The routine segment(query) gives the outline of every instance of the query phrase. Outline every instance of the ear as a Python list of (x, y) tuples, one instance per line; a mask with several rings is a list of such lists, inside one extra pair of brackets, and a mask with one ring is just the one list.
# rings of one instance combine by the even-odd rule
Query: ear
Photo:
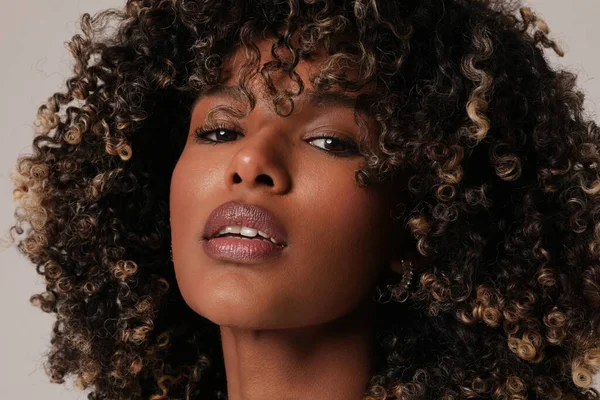
[(402, 221), (394, 218), (392, 227), (392, 231), (395, 231), (395, 235), (399, 235), (394, 240), (395, 242), (392, 246), (392, 253), (389, 262), (388, 270), (389, 270), (397, 274), (403, 274), (406, 269), (412, 264), (413, 271), (422, 271), (426, 266), (430, 259), (421, 255), (416, 248), (416, 242), (415, 240), (406, 228), (401, 228)]
[(393, 258), (390, 262), (389, 269), (397, 274), (401, 275), (405, 273), (407, 270), (407, 268), (410, 268), (410, 264), (411, 260), (407, 260), (406, 258), (401, 259), (397, 258)]
[(412, 271), (422, 271), (427, 263), (428, 259), (424, 257), (415, 251), (412, 251), (408, 249), (404, 249), (394, 253), (394, 256), (390, 260), (389, 265), (389, 269), (395, 273), (400, 274), (404, 274), (406, 270), (412, 266)]

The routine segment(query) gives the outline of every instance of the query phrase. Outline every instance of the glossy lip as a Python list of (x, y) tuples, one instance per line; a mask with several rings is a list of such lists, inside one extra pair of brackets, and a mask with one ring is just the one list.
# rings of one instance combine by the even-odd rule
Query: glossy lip
[[(232, 261), (247, 264), (262, 263), (279, 255), (287, 245), (287, 233), (284, 227), (276, 217), (266, 209), (255, 205), (251, 205), (240, 201), (231, 201), (223, 204), (212, 211), (205, 224), (203, 234), (203, 249), (208, 256), (216, 260)], [(225, 226), (243, 226), (262, 231), (275, 240), (278, 244), (264, 238), (254, 239), (246, 239), (235, 237), (215, 237)]]
[(241, 201), (234, 200), (222, 204), (213, 210), (206, 221), (203, 232), (203, 241), (210, 242), (215, 240), (232, 239), (238, 242), (244, 240), (235, 238), (214, 238), (221, 230), (227, 226), (243, 226), (262, 231), (275, 240), (279, 245), (259, 240), (254, 240), (259, 243), (271, 244), (275, 247), (286, 247), (288, 238), (285, 228), (281, 222), (268, 210), (262, 207), (245, 203)]
[(244, 264), (257, 264), (265, 262), (280, 255), (285, 247), (279, 246), (269, 241), (258, 239), (245, 239), (234, 237), (219, 237), (203, 241), (203, 248), (207, 255), (211, 258), (222, 261), (222, 260), (236, 262)]

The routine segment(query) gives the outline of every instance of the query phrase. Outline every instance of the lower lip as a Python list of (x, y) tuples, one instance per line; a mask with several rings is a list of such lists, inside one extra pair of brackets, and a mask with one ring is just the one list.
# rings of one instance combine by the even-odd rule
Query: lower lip
[(283, 248), (271, 242), (257, 239), (245, 239), (233, 237), (221, 237), (207, 240), (203, 239), (203, 246), (205, 251), (208, 256), (214, 259), (253, 264), (267, 261), (281, 254)]

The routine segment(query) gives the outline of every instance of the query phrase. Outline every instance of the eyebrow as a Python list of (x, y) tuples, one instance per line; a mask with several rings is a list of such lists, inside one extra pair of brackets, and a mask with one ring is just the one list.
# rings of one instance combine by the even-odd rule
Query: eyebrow
[[(305, 101), (314, 106), (329, 107), (341, 107), (354, 109), (356, 101), (356, 98), (340, 92), (321, 92), (309, 90), (304, 90), (303, 92), (304, 98), (301, 94), (302, 101)], [(218, 85), (209, 88), (198, 95), (192, 107), (193, 109), (201, 99), (209, 97), (215, 97), (226, 98), (242, 102), (246, 100), (246, 98), (240, 88), (232, 86)]]
[(306, 93), (307, 101), (311, 104), (318, 106), (343, 107), (347, 108), (354, 109), (356, 101), (356, 98), (340, 92), (318, 92), (307, 90), (304, 92)]
[(242, 93), (241, 89), (232, 86), (216, 85), (218, 86), (213, 86), (201, 92), (197, 97), (194, 103), (194, 107), (201, 99), (209, 97), (216, 97), (227, 98), (239, 101), (244, 101), (245, 97)]

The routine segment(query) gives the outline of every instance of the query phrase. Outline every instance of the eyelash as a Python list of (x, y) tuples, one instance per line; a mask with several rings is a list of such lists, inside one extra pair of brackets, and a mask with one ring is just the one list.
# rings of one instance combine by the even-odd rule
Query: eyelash
[[(325, 148), (314, 146), (318, 149), (336, 158), (344, 158), (354, 156), (359, 154), (358, 146), (353, 142), (331, 132), (326, 136), (313, 137), (309, 140), (326, 139), (335, 139), (347, 147), (347, 150), (335, 152), (324, 149)], [(225, 128), (227, 127), (218, 125), (213, 127), (200, 127), (195, 130), (194, 135), (196, 140), (202, 143), (207, 143), (212, 145), (216, 145), (220, 143), (227, 143), (227, 141), (221, 142), (207, 139), (205, 135), (223, 130), (240, 134), (233, 129)]]

